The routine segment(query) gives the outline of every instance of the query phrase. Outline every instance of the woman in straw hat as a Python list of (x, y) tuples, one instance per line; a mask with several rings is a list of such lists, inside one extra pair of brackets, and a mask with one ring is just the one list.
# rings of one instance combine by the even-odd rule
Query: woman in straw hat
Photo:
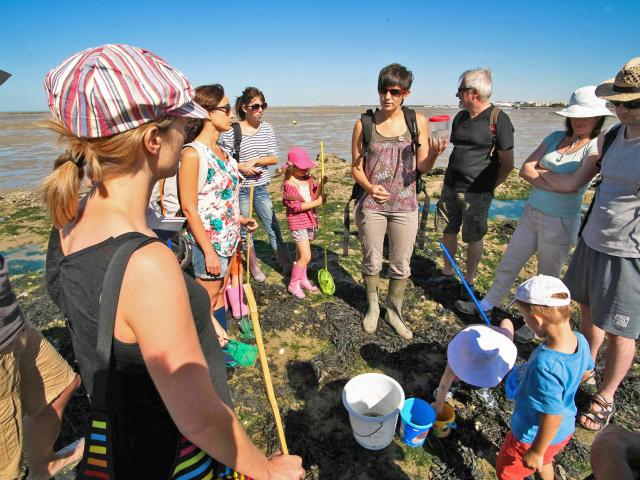
[[(74, 350), (87, 391), (91, 392), (96, 365), (96, 341), (101, 291), (105, 271), (116, 249), (131, 237), (150, 240), (133, 254), (126, 268), (116, 313), (112, 354), (116, 370), (109, 377), (107, 412), (112, 427), (113, 447), (112, 455), (116, 478), (168, 478), (181, 435), (218, 462), (256, 479), (300, 479), (304, 474), (299, 457), (277, 455), (267, 459), (251, 442), (233, 413), (221, 351), (210, 320), (210, 307), (208, 294), (191, 279), (183, 275), (171, 251), (155, 239), (155, 235), (147, 226), (145, 215), (152, 187), (157, 180), (177, 173), (178, 157), (184, 141), (186, 118), (207, 118), (209, 113), (193, 101), (194, 92), (184, 75), (150, 52), (126, 45), (105, 45), (73, 55), (47, 74), (45, 84), (54, 120), (49, 124), (69, 150), (56, 161), (54, 170), (44, 182), (43, 195), (55, 225), (49, 243), (47, 274), (49, 292), (69, 320)], [(85, 171), (92, 183), (92, 188), (79, 204), (78, 193)]]
[(632, 364), (636, 350), (636, 341), (640, 335), (640, 197), (640, 56), (627, 62), (614, 78), (602, 83), (596, 90), (597, 96), (612, 103), (620, 123), (612, 127), (601, 139), (601, 145), (609, 144), (600, 161), (602, 181), (598, 186), (590, 216), (585, 224), (582, 237), (575, 250), (564, 280), (571, 292), (572, 298), (581, 305), (581, 331), (589, 340), (592, 356), (595, 361), (606, 336), (607, 340), (602, 381), (587, 408), (577, 418), (579, 425), (591, 430), (599, 430), (609, 423), (615, 413), (614, 398), (618, 388)]
[[(480, 305), (488, 313), (496, 306), (501, 306), (523, 266), (536, 253), (539, 274), (558, 277), (572, 246), (576, 243), (580, 222), (580, 213), (582, 198), (589, 182), (596, 173), (596, 162), (598, 158), (597, 138), (607, 116), (613, 115), (606, 106), (606, 102), (596, 97), (595, 86), (584, 86), (573, 92), (567, 107), (555, 113), (565, 118), (565, 130), (550, 133), (527, 159), (520, 170), (520, 176), (531, 184), (533, 188), (521, 218), (497, 269), (493, 284)], [(534, 339), (534, 335), (525, 325), (516, 332), (515, 339), (525, 343)], [(475, 303), (458, 300), (455, 304), (458, 310), (467, 314), (477, 313)], [(549, 172), (557, 174), (549, 177), (544, 175)]]

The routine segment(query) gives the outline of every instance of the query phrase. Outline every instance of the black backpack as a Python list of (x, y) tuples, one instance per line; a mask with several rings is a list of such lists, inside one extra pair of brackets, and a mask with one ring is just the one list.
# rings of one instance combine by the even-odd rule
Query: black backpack
[(234, 135), (234, 140), (233, 144), (232, 157), (238, 162), (240, 162), (240, 147), (242, 140), (242, 133), (241, 128), (238, 122), (232, 123), (232, 127)]
[[(343, 256), (347, 256), (349, 248), (350, 214), (350, 202), (353, 200), (358, 200), (365, 191), (361, 187), (356, 181), (352, 188), (351, 198), (345, 203), (343, 218)], [(374, 126), (374, 115), (379, 109), (375, 111), (369, 109), (361, 115), (362, 129), (362, 142), (363, 162), (366, 162), (366, 155), (368, 147), (370, 143)], [(417, 155), (417, 151), (420, 146), (419, 139), (419, 132), (415, 110), (403, 106), (402, 109), (407, 127), (408, 127), (412, 140), (414, 155)], [(422, 179), (422, 174), (417, 171), (416, 188), (417, 195), (424, 191), (426, 197), (424, 203), (422, 215), (425, 217), (425, 226), (430, 203), (430, 199), (426, 190), (426, 185)]]
[[(615, 139), (622, 124), (618, 124), (610, 129), (604, 136), (602, 150), (600, 153), (600, 157), (596, 164), (598, 171), (601, 170), (602, 161), (607, 151)], [(598, 189), (603, 179), (600, 173), (598, 173), (593, 183), (595, 192), (587, 211), (584, 216), (579, 230), (578, 237), (582, 236), (582, 233), (591, 213), (595, 202)]]
[[(363, 162), (366, 162), (366, 156), (368, 147), (371, 141), (374, 124), (374, 118), (375, 114), (379, 109), (374, 112), (372, 109), (368, 109), (365, 113), (361, 114), (362, 130), (362, 148)], [(414, 154), (415, 156), (420, 145), (419, 140), (419, 133), (415, 110), (403, 106), (402, 109), (404, 116), (406, 125), (408, 126), (412, 140)], [(353, 186), (350, 200), (357, 200), (364, 192), (361, 186), (356, 182)], [(418, 172), (416, 183), (417, 195), (424, 190), (425, 186), (420, 173)]]

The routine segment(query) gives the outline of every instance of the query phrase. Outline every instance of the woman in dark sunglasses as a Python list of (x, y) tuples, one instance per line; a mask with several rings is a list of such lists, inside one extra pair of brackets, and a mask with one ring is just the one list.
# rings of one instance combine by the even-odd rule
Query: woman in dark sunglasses
[[(273, 207), (268, 188), (271, 179), (268, 167), (278, 163), (278, 153), (274, 129), (268, 122), (263, 121), (263, 114), (267, 107), (264, 94), (256, 87), (247, 87), (236, 101), (235, 111), (239, 120), (239, 127), (228, 131), (220, 136), (221, 144), (239, 163), (239, 170), (245, 178), (241, 184), (239, 196), (241, 215), (248, 215), (250, 186), (254, 185), (254, 209), (269, 238), (269, 242), (284, 273), (291, 270), (291, 256), (283, 241), (280, 229)], [(251, 274), (256, 281), (261, 282), (265, 280), (265, 275), (261, 270), (256, 256), (255, 249), (251, 247), (249, 263)], [(239, 130), (242, 137), (238, 151), (233, 151), (235, 137)], [(243, 228), (242, 237), (244, 241), (247, 233)], [(245, 249), (247, 242), (242, 242)]]
[(193, 267), (197, 282), (203, 286), (209, 294), (216, 332), (221, 345), (226, 344), (226, 312), (224, 304), (224, 291), (229, 278), (231, 260), (239, 247), (241, 224), (253, 232), (257, 227), (255, 220), (243, 217), (240, 212), (238, 198), (241, 178), (235, 160), (226, 154), (217, 143), (221, 133), (230, 129), (233, 120), (230, 103), (221, 84), (201, 86), (195, 89), (195, 101), (209, 113), (207, 119), (190, 119), (182, 152), (178, 180), (178, 189), (181, 207), (188, 224), (188, 237), (193, 246)]
[[(405, 288), (410, 274), (410, 260), (418, 228), (418, 204), (416, 183), (419, 174), (429, 171), (433, 166), (438, 155), (443, 152), (447, 144), (446, 139), (429, 139), (428, 124), (425, 116), (408, 109), (406, 115), (402, 103), (409, 95), (414, 75), (402, 65), (392, 64), (381, 69), (378, 80), (378, 88), (380, 107), (372, 116), (365, 113), (355, 124), (352, 139), (352, 176), (363, 192), (356, 201), (356, 220), (363, 253), (361, 269), (367, 292), (368, 310), (363, 320), (363, 331), (371, 334), (376, 331), (380, 312), (378, 301), (379, 272), (382, 268), (383, 245), (385, 233), (389, 240), (389, 285), (386, 303), (386, 320), (403, 339), (411, 340), (413, 335), (404, 323), (401, 312)], [(418, 129), (417, 140), (415, 135), (414, 127)], [(415, 121), (407, 123), (415, 114)]]

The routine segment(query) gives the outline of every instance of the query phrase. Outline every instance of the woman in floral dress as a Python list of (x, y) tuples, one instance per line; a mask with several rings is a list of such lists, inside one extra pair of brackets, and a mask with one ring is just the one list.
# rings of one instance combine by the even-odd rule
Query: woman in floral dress
[(209, 118), (189, 120), (186, 142), (183, 148), (178, 176), (178, 188), (181, 207), (188, 223), (188, 236), (193, 246), (193, 266), (196, 279), (209, 293), (216, 331), (221, 344), (226, 344), (226, 313), (224, 303), (224, 294), (229, 275), (229, 266), (240, 242), (240, 229), (243, 225), (252, 233), (257, 227), (255, 220), (243, 218), (240, 214), (238, 197), (241, 180), (236, 161), (225, 153), (217, 144), (220, 133), (230, 129), (233, 120), (231, 106), (222, 86), (215, 84), (196, 88), (195, 101), (209, 112)]

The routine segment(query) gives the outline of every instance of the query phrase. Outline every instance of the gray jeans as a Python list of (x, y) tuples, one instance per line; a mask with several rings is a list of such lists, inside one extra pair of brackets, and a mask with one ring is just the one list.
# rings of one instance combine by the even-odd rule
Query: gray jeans
[(396, 279), (402, 279), (410, 277), (410, 260), (412, 255), (417, 232), (419, 219), (417, 211), (411, 212), (380, 212), (369, 210), (357, 209), (355, 217), (362, 248), (362, 273), (366, 275), (376, 275), (382, 270), (384, 236), (386, 232), (389, 240), (389, 277)]
[(538, 269), (538, 274), (559, 277), (561, 270), (567, 259), (571, 246), (575, 244), (580, 223), (579, 217), (571, 218), (553, 217), (527, 205), (497, 269), (493, 284), (486, 296), (486, 300), (497, 306), (501, 305), (523, 267), (533, 255), (537, 253)]

